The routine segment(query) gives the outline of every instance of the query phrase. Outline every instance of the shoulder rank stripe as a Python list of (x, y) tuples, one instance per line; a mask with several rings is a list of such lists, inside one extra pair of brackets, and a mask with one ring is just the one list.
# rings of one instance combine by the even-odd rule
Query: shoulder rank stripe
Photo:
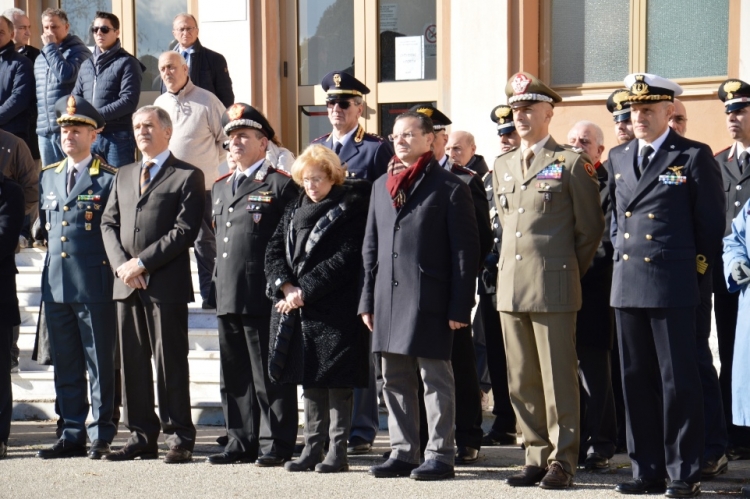
[(291, 173), (286, 171), (286, 170), (279, 168), (274, 168), (274, 171), (287, 177), (291, 177)]
[(229, 177), (234, 173), (232, 172), (230, 172), (216, 179), (215, 182), (218, 182), (225, 179)]
[(42, 171), (55, 168), (65, 161), (64, 159), (63, 161), (57, 162), (46, 166), (42, 168)]
[(271, 203), (274, 197), (268, 196), (249, 195), (247, 200), (251, 202)]
[(329, 133), (314, 139), (310, 142), (313, 143), (321, 140), (325, 141), (328, 139), (331, 134)]
[(734, 146), (728, 146), (715, 154), (714, 157), (716, 157), (726, 151), (733, 147)]

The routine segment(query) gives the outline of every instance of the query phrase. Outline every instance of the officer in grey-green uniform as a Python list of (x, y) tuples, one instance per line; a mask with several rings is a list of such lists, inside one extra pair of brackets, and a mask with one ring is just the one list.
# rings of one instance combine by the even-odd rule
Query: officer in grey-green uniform
[[(55, 110), (61, 130), (62, 149), (68, 155), (63, 161), (43, 168), (40, 177), (40, 220), (48, 234), (48, 250), (42, 278), (42, 293), (55, 373), (55, 389), (63, 425), (62, 437), (53, 447), (39, 451), (38, 456), (45, 459), (86, 455), (86, 436), (91, 440), (90, 458), (99, 459), (110, 451), (109, 446), (117, 431), (112, 419), (115, 393), (115, 375), (116, 309), (112, 299), (113, 275), (101, 236), (100, 222), (117, 170), (89, 151), (96, 138), (96, 130), (104, 127), (104, 120), (91, 104), (79, 97), (66, 96), (56, 101)], [(90, 385), (92, 421), (85, 425), (90, 406), (86, 396)]]
[(568, 146), (559, 145), (548, 133), (554, 105), (562, 100), (560, 96), (535, 77), (527, 73), (517, 73), (509, 81), (505, 89), (522, 144), (495, 159), (493, 178), (495, 202), (504, 232), (498, 266), (497, 307), (500, 312), (508, 363), (508, 379), (511, 401), (522, 431), (526, 452), (526, 466), (522, 472), (507, 479), (507, 483), (514, 486), (529, 486), (540, 482), (542, 488), (564, 488), (570, 486), (576, 468), (579, 443), (579, 397), (575, 340), (576, 313), (582, 303), (580, 279), (589, 266), (603, 234), (604, 224), (595, 169), (588, 159)]

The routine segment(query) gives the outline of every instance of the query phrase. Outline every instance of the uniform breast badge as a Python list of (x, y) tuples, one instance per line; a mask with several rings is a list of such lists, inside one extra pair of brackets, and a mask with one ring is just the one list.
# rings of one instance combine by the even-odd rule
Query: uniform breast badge
[(261, 221), (262, 215), (261, 213), (254, 213), (253, 215), (253, 219), (254, 223), (258, 224)]
[(93, 212), (91, 211), (86, 211), (85, 214), (85, 219), (88, 223), (89, 222), (93, 220)]
[(687, 176), (681, 175), (681, 171), (685, 166), (674, 166), (667, 169), (672, 173), (659, 175), (659, 181), (666, 185), (678, 185), (683, 184), (687, 182)]

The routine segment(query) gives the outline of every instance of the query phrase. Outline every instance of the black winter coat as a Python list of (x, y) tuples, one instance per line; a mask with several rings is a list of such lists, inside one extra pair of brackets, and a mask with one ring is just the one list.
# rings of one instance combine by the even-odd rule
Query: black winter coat
[(132, 130), (132, 115), (138, 107), (141, 89), (142, 72), (147, 68), (133, 56), (121, 47), (119, 39), (115, 45), (103, 55), (96, 47), (95, 56), (85, 61), (81, 66), (73, 93), (75, 95), (83, 98), (93, 105), (105, 120), (105, 132)]
[[(298, 201), (289, 203), (282, 219), (267, 248), (265, 268), (268, 285), (268, 296), (277, 302), (284, 297), (280, 287), (285, 281), (301, 288), (305, 305), (299, 309), (300, 314), (280, 381), (284, 383), (302, 384), (306, 387), (342, 388), (347, 387), (367, 387), (369, 368), (370, 335), (357, 313), (362, 262), (361, 253), (371, 186), (368, 181), (350, 179), (342, 186), (336, 187), (322, 203), (329, 201), (331, 206), (310, 231), (301, 261), (296, 262), (296, 272), (290, 265), (294, 254), (293, 243), (289, 236), (295, 233), (290, 227), (295, 212), (307, 194), (302, 193)], [(273, 364), (274, 348), (281, 316), (274, 307), (270, 326), (269, 364)], [(334, 196), (340, 196), (337, 203)]]
[(17, 270), (15, 260), (15, 252), (24, 218), (24, 209), (25, 205), (24, 196), (21, 186), (12, 180), (8, 179), (0, 171), (0, 326), (9, 327), (21, 324), (18, 306), (18, 299), (16, 291), (16, 278)]

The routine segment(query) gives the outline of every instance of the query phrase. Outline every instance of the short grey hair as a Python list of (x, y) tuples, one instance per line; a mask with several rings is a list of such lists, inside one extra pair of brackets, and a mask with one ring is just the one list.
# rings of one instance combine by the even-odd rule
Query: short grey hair
[(2, 15), (7, 18), (11, 20), (13, 20), (14, 16), (23, 16), (28, 17), (26, 13), (22, 9), (16, 8), (9, 8), (4, 11)]
[(196, 26), (197, 28), (198, 24), (197, 20), (194, 15), (191, 14), (186, 12), (183, 12), (178, 14), (173, 18), (173, 25), (176, 20), (177, 20), (181, 18), (187, 18), (192, 20)]
[(167, 111), (162, 108), (158, 106), (152, 105), (148, 105), (140, 108), (136, 110), (133, 114), (133, 120), (138, 115), (152, 112), (156, 114), (161, 126), (165, 128), (173, 129), (172, 121)]
[(575, 123), (573, 128), (580, 126), (584, 126), (592, 128), (594, 131), (594, 137), (598, 146), (604, 145), (604, 135), (602, 129), (595, 123), (587, 120), (583, 120)]
[(176, 55), (179, 59), (182, 66), (187, 65), (187, 62), (180, 52), (172, 51), (165, 51), (160, 54), (159, 57), (160, 58), (165, 55), (175, 56)]

